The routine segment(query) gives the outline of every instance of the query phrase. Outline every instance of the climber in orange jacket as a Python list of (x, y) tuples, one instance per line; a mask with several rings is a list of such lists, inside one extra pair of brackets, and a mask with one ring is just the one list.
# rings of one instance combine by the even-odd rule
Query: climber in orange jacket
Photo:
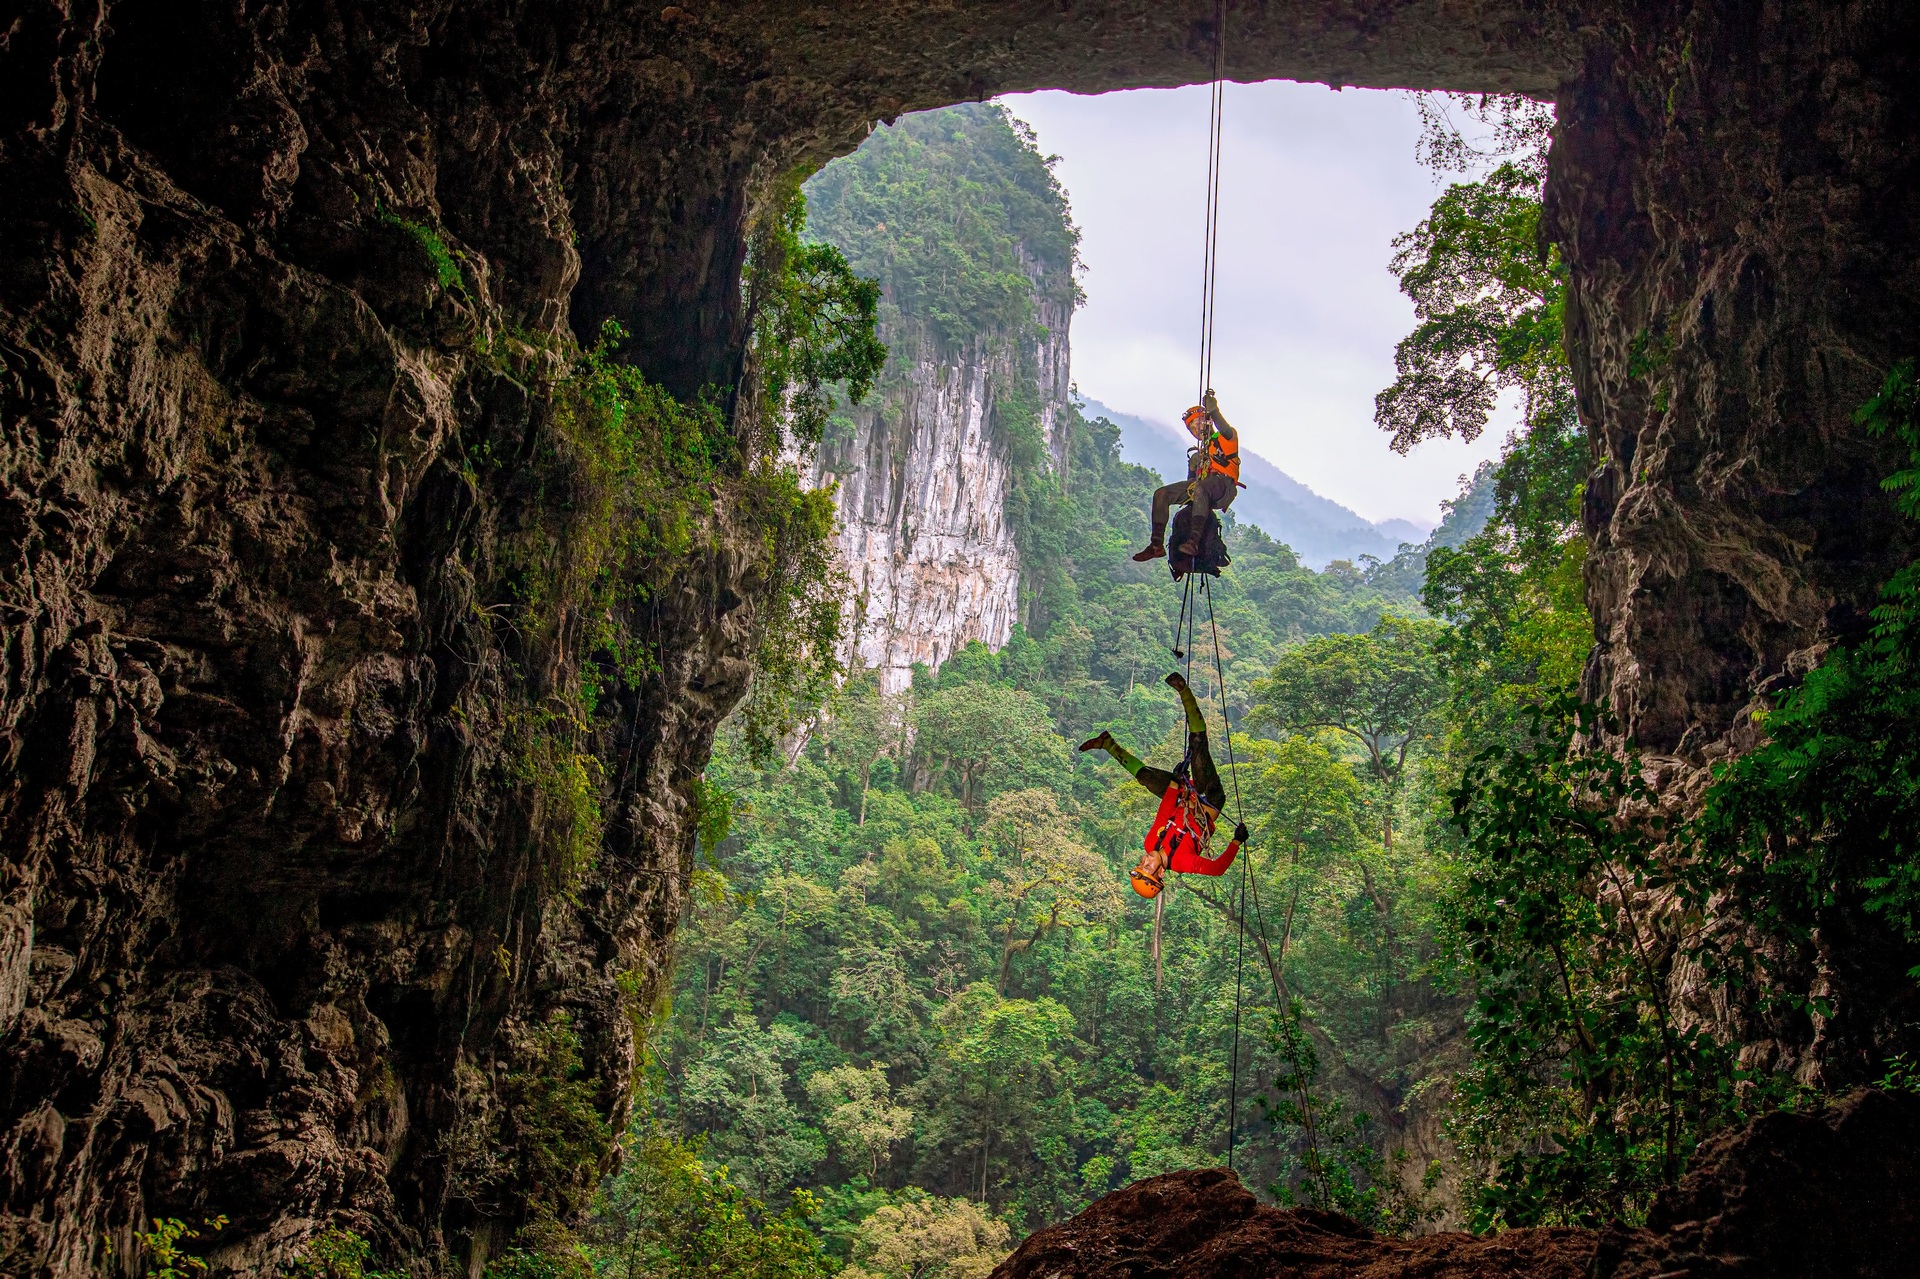
[(1146, 841), (1145, 854), (1130, 875), (1135, 892), (1151, 899), (1161, 891), (1168, 868), (1184, 873), (1221, 874), (1232, 862), (1249, 835), (1244, 824), (1236, 826), (1232, 842), (1219, 858), (1207, 857), (1205, 849), (1225, 800), (1225, 788), (1210, 756), (1204, 717), (1185, 679), (1176, 671), (1165, 678), (1181, 697), (1188, 725), (1187, 761), (1176, 773), (1148, 766), (1121, 746), (1107, 730), (1080, 746), (1080, 751), (1104, 750), (1142, 785), (1162, 800)]
[(1228, 509), (1237, 493), (1241, 468), (1237, 433), (1221, 414), (1214, 392), (1208, 389), (1203, 404), (1187, 409), (1183, 421), (1199, 445), (1189, 453), (1189, 479), (1160, 487), (1153, 495), (1150, 544), (1132, 558), (1142, 562), (1166, 556), (1165, 533), (1174, 505), (1190, 504), (1190, 539), (1178, 550), (1189, 557), (1198, 553), (1200, 540), (1205, 534), (1209, 512)]

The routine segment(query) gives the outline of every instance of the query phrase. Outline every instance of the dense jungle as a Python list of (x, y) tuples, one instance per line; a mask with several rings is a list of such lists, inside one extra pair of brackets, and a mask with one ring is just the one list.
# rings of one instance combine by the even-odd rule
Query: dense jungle
[[(1919, 20), (1900, 5), (1405, 5), (1361, 18), (1318, 4), (873, 7), (510, 5), (31, 3), (0, 30), (0, 835), (0, 1272), (49, 1279), (270, 1275), (320, 1279), (956, 1279), (1495, 1274), (1538, 1279), (1902, 1274), (1920, 1240), (1920, 341)], [(1122, 459), (1122, 429), (1062, 391), (1064, 329), (1080, 299), (1079, 232), (1052, 163), (997, 93), (1203, 82), (1233, 20), (1232, 75), (1418, 88), (1432, 208), (1379, 251), (1416, 315), (1373, 408), (1397, 451), (1519, 422), (1424, 543), (1315, 571), (1268, 531), (1228, 513), (1217, 578), (1134, 561), (1160, 475)], [(870, 602), (849, 577), (840, 495), (955, 369), (969, 377), (1018, 573), (1004, 643), (969, 642), (902, 675), (862, 659)], [(1163, 768), (1186, 747), (1174, 670), (1193, 687), (1248, 843), (1226, 874), (1176, 876), (1150, 901), (1127, 886), (1157, 800), (1086, 742), (1103, 729)]]

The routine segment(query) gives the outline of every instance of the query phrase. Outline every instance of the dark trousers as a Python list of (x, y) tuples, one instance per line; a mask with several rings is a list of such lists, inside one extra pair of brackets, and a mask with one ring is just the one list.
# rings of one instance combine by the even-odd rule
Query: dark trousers
[[(1190, 780), (1206, 802), (1217, 812), (1224, 810), (1225, 788), (1210, 755), (1207, 733), (1189, 733), (1188, 748), (1190, 759)], [(1143, 765), (1135, 775), (1136, 781), (1157, 796), (1162, 796), (1175, 780), (1172, 772)]]
[(1152, 542), (1162, 544), (1173, 506), (1185, 503), (1192, 506), (1191, 528), (1197, 531), (1204, 529), (1207, 516), (1212, 511), (1229, 509), (1237, 493), (1237, 486), (1230, 477), (1216, 472), (1210, 472), (1198, 481), (1189, 480), (1163, 486), (1154, 492), (1152, 504)]

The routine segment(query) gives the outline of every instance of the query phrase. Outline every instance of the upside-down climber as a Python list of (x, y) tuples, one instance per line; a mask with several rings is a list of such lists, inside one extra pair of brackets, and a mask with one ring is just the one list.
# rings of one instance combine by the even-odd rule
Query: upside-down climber
[(1185, 557), (1198, 555), (1210, 512), (1229, 509), (1238, 490), (1241, 465), (1236, 432), (1222, 416), (1213, 390), (1206, 390), (1202, 404), (1188, 408), (1182, 420), (1199, 445), (1189, 453), (1189, 478), (1157, 489), (1152, 499), (1152, 524), (1150, 544), (1132, 558), (1142, 562), (1166, 556), (1165, 533), (1174, 505), (1189, 504), (1189, 539), (1175, 550)]
[(1243, 823), (1237, 826), (1226, 850), (1217, 857), (1208, 857), (1205, 851), (1225, 802), (1225, 788), (1210, 756), (1205, 720), (1186, 680), (1178, 672), (1167, 675), (1166, 682), (1181, 696), (1188, 727), (1187, 759), (1173, 772), (1148, 766), (1121, 746), (1107, 730), (1080, 746), (1080, 751), (1103, 750), (1130, 772), (1137, 782), (1162, 799), (1146, 840), (1144, 856), (1131, 874), (1133, 890), (1150, 899), (1162, 891), (1165, 871), (1219, 875), (1231, 865), (1249, 833)]

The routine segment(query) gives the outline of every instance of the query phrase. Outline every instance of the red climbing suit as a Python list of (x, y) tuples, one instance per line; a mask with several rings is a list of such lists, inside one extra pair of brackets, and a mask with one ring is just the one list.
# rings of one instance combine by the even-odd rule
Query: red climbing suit
[(1166, 852), (1169, 856), (1168, 870), (1178, 873), (1216, 876), (1225, 872), (1237, 857), (1238, 845), (1232, 843), (1222, 855), (1210, 858), (1203, 854), (1213, 833), (1217, 814), (1203, 802), (1196, 788), (1187, 783), (1176, 781), (1165, 792), (1144, 843), (1145, 850)]

